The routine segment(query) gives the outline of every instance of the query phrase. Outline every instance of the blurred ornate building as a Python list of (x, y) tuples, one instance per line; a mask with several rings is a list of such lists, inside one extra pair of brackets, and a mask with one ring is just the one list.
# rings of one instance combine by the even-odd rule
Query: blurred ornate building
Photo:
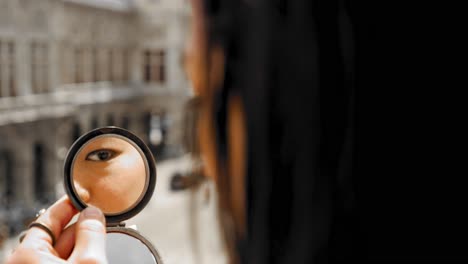
[(133, 131), (150, 145), (157, 144), (162, 138), (157, 129), (161, 125), (160, 118), (167, 117), (170, 125), (167, 136), (162, 139), (170, 146), (178, 146), (181, 133), (178, 127), (183, 102), (190, 96), (188, 81), (185, 77), (181, 64), (189, 16), (188, 1), (177, 0), (0, 0), (0, 222), (18, 223), (27, 215), (55, 199), (64, 192), (62, 186), (63, 162), (68, 149), (76, 138), (93, 128), (108, 125), (116, 125)]

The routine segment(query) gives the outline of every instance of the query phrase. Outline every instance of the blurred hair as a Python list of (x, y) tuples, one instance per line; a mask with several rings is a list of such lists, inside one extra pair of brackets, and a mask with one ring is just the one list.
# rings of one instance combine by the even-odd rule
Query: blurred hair
[[(208, 50), (219, 47), (223, 50), (225, 61), (223, 79), (214, 90), (212, 112), (215, 128), (218, 161), (217, 176), (220, 201), (220, 217), (232, 262), (253, 263), (307, 263), (355, 257), (360, 252), (353, 240), (357, 238), (357, 216), (356, 183), (354, 174), (355, 132), (355, 91), (358, 42), (360, 30), (355, 9), (348, 1), (312, 1), (308, 0), (278, 1), (204, 0)], [(226, 120), (228, 99), (233, 95), (240, 96), (245, 109), (247, 135), (246, 158), (247, 231), (245, 237), (236, 233), (231, 208), (228, 201), (232, 191), (226, 166), (228, 129)]]

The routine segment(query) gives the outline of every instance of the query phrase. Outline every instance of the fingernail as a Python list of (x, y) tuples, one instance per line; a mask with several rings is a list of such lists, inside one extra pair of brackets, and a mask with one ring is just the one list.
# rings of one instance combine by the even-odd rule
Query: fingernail
[(96, 219), (102, 221), (104, 218), (104, 216), (102, 212), (97, 208), (93, 206), (88, 206), (87, 208), (82, 211), (84, 212), (82, 212), (85, 218), (90, 219)]

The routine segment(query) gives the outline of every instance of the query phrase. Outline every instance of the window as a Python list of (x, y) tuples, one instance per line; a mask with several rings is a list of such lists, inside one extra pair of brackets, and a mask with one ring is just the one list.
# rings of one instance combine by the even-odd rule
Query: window
[(124, 82), (126, 82), (130, 80), (130, 53), (128, 49), (125, 49), (123, 52), (123, 69), (122, 78)]
[(71, 136), (71, 142), (73, 145), (73, 142), (77, 140), (81, 135), (81, 128), (79, 123), (78, 122), (74, 122), (76, 123), (73, 123), (72, 127)]
[(93, 80), (93, 65), (92, 50), (88, 47), (87, 47), (83, 49), (83, 81), (86, 82), (92, 82)]
[(8, 47), (9, 67), (9, 80), (8, 84), (9, 88), (10, 96), (16, 96), (16, 86), (15, 75), (16, 71), (15, 62), (15, 47), (13, 43), (11, 42), (9, 44), (8, 42)]
[(146, 82), (150, 82), (151, 80), (151, 68), (151, 52), (147, 51), (144, 54), (144, 78)]
[(122, 128), (127, 129), (129, 129), (130, 124), (130, 120), (129, 116), (124, 116), (122, 119)]
[(38, 67), (37, 63), (39, 62), (38, 55), (39, 55), (38, 48), (36, 43), (32, 43), (31, 48), (31, 88), (33, 93), (38, 93), (40, 92), (39, 85), (39, 80), (38, 82), (39, 76), (38, 71)]
[(115, 79), (115, 75), (114, 71), (115, 67), (114, 62), (115, 62), (114, 60), (115, 52), (111, 49), (109, 50), (108, 51), (108, 55), (107, 60), (108, 58), (108, 81), (114, 81)]
[(144, 51), (144, 78), (147, 83), (165, 83), (165, 51)]
[(115, 126), (115, 119), (113, 115), (112, 114), (108, 114), (107, 117), (107, 122), (106, 122), (108, 126)]
[(99, 127), (98, 120), (96, 116), (93, 116), (92, 120), (91, 121), (91, 129), (94, 129)]
[(99, 65), (99, 55), (98, 50), (95, 46), (92, 50), (92, 80), (93, 82), (97, 82), (101, 80), (100, 78)]
[(118, 50), (117, 48), (112, 50), (109, 53), (109, 65), (110, 77), (110, 81), (121, 82), (128, 80), (125, 76), (126, 75), (125, 71), (128, 71), (124, 68), (126, 68), (127, 61), (126, 57), (125, 50), (119, 48)]
[(109, 60), (108, 58), (109, 52), (106, 52), (106, 50), (100, 49), (98, 49), (97, 53), (98, 63), (98, 67), (97, 69), (98, 73), (98, 77), (99, 81), (108, 81), (109, 79)]
[(124, 81), (123, 74), (123, 67), (124, 62), (123, 55), (123, 50), (121, 49), (116, 49), (114, 52), (114, 80), (118, 82), (120, 82)]
[(83, 54), (83, 49), (79, 48), (77, 48), (75, 49), (74, 58), (74, 63), (75, 67), (74, 68), (75, 78), (74, 82), (76, 83), (80, 83), (84, 82), (84, 66), (83, 62), (84, 58)]
[(165, 53), (164, 51), (160, 51), (159, 54), (158, 59), (159, 57), (159, 78), (161, 82), (164, 82), (165, 80)]
[[(143, 122), (142, 126), (144, 130), (145, 138), (149, 140), (151, 135), (151, 127), (152, 113), (150, 112), (145, 112), (142, 117), (142, 122)], [(146, 142), (151, 148), (150, 142)]]
[(0, 151), (0, 206), (8, 207), (13, 199), (13, 192), (14, 186), (13, 177), (12, 172), (13, 174), (13, 163), (11, 157), (10, 152), (4, 151)]
[(41, 93), (49, 91), (48, 74), (48, 50), (46, 45), (33, 42), (31, 45), (31, 86), (33, 93)]
[(16, 88), (16, 79), (15, 72), (16, 74), (15, 60), (16, 56), (14, 43), (10, 41), (0, 41), (0, 97), (15, 96), (17, 95)]
[(45, 176), (45, 166), (44, 162), (46, 161), (44, 158), (44, 150), (42, 144), (38, 143), (37, 142), (34, 146), (34, 182), (35, 198), (40, 202), (44, 201), (46, 195)]
[(4, 92), (3, 87), (5, 87), (4, 80), (4, 69), (6, 66), (4, 56), (2, 50), (3, 43), (0, 40), (0, 97), (1, 97), (5, 96)]
[(63, 84), (70, 84), (75, 82), (76, 76), (75, 72), (76, 66), (75, 58), (76, 52), (72, 45), (68, 43), (63, 43), (61, 49), (61, 61), (62, 81)]

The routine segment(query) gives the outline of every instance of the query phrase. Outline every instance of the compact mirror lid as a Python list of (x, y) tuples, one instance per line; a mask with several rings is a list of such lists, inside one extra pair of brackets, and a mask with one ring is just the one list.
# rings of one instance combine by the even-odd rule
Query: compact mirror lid
[(103, 127), (88, 132), (75, 141), (67, 155), (64, 167), (64, 179), (65, 189), (70, 199), (77, 209), (82, 210), (89, 205), (96, 206), (104, 212), (108, 224), (112, 225), (133, 217), (143, 209), (149, 201), (154, 191), (156, 180), (156, 171), (154, 158), (149, 149), (143, 141), (128, 130), (116, 127)]

